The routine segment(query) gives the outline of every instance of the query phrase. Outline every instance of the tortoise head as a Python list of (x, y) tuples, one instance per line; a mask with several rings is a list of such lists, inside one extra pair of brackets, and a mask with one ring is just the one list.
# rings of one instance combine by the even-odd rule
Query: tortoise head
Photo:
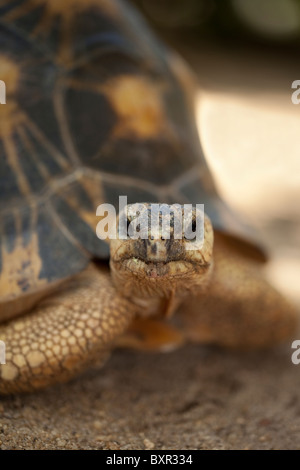
[(135, 298), (168, 297), (175, 294), (179, 296), (193, 292), (206, 285), (210, 278), (212, 269), (213, 230), (210, 220), (203, 212), (198, 209), (187, 210), (186, 206), (161, 204), (147, 204), (128, 205), (124, 212), (119, 214), (118, 222), (117, 239), (110, 239), (110, 263), (112, 275), (116, 286), (126, 297)]

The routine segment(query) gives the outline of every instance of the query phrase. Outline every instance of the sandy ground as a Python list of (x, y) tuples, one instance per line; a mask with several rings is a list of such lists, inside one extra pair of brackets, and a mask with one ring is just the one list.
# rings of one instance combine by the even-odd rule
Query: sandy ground
[(190, 346), (170, 354), (143, 354), (116, 352), (103, 370), (90, 372), (72, 383), (55, 387), (42, 393), (27, 396), (2, 399), (0, 405), (0, 440), (2, 449), (189, 449), (300, 449), (300, 401), (299, 396), (300, 370), (290, 362), (290, 350), (255, 354), (234, 354), (214, 349)]
[[(168, 354), (145, 354), (117, 351), (102, 370), (91, 371), (69, 384), (61, 385), (37, 394), (0, 399), (0, 449), (249, 449), (300, 449), (300, 366), (292, 365), (290, 345), (280, 350), (248, 354), (233, 353), (213, 348), (190, 346)], [(198, 119), (205, 149), (223, 195), (234, 206), (254, 221), (272, 255), (272, 260), (267, 271), (270, 278), (300, 307), (299, 275), (300, 271), (299, 240), (300, 229), (299, 218), (300, 159), (297, 140), (298, 136), (300, 107), (293, 107), (290, 102), (290, 85), (292, 80), (300, 78), (293, 60), (283, 57), (279, 60), (274, 56), (268, 57), (255, 53), (246, 57), (231, 51), (206, 47), (193, 53), (189, 48), (183, 50), (199, 75), (203, 89), (198, 109)]]

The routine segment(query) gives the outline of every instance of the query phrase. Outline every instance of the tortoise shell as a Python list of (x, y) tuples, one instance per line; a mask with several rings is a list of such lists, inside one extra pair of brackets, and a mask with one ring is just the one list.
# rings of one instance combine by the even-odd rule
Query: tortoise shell
[(9, 306), (15, 299), (46, 291), (84, 268), (91, 258), (107, 259), (109, 254), (108, 245), (96, 237), (96, 207), (106, 201), (118, 207), (118, 195), (126, 195), (129, 203), (139, 202), (202, 203), (217, 229), (247, 238), (250, 234), (219, 197), (201, 149), (195, 124), (192, 102), (192, 81), (181, 60), (168, 52), (153, 36), (144, 22), (130, 6), (117, 0), (2, 0), (0, 4), (0, 79), (6, 83), (6, 105), (0, 105), (0, 313), (2, 319), (9, 315)]

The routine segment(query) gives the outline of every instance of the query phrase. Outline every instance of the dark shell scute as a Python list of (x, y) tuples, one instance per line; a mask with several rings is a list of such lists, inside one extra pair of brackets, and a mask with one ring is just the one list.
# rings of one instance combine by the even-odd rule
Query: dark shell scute
[(6, 207), (8, 203), (19, 198), (20, 197), (20, 193), (17, 181), (17, 176), (12, 167), (8, 163), (6, 157), (4, 145), (0, 139), (0, 191), (3, 195), (0, 199), (0, 209)]
[(103, 146), (108, 142), (110, 134), (116, 122), (117, 118), (109, 102), (103, 95), (94, 93), (90, 91), (80, 91), (69, 89), (66, 93), (65, 99), (66, 113), (69, 124), (69, 128), (79, 157), (84, 157), (86, 163), (90, 164), (93, 159), (98, 156)]
[(175, 145), (173, 146), (162, 136), (155, 139), (136, 139), (124, 138), (116, 139), (108, 146), (103, 151), (100, 158), (90, 164), (95, 168), (108, 172), (113, 172), (122, 175), (132, 176), (136, 178), (140, 178), (159, 185), (164, 184), (169, 184), (177, 177), (192, 167), (194, 163), (193, 159), (187, 152), (186, 159), (181, 158), (182, 153)]
[(24, 141), (23, 141), (18, 134), (13, 139), (15, 146), (18, 150), (20, 165), (20, 170), (23, 174), (31, 188), (33, 192), (38, 192), (42, 190), (45, 186), (45, 182), (40, 172), (35, 160), (33, 153), (24, 145)]
[(25, 1), (23, 0), (12, 0), (12, 1), (3, 6), (0, 7), (0, 16), (7, 13), (16, 7), (20, 5)]
[(14, 250), (16, 242), (17, 234), (16, 221), (14, 215), (11, 213), (6, 213), (1, 222), (2, 228), (3, 244), (5, 249), (7, 253), (11, 253)]
[(149, 190), (138, 187), (133, 184), (129, 185), (123, 184), (123, 185), (117, 182), (115, 183), (103, 181), (102, 185), (105, 196), (105, 199), (109, 201), (118, 212), (119, 206), (119, 196), (127, 196), (127, 204), (133, 204), (137, 202), (143, 202), (141, 203), (152, 202), (159, 202), (159, 199), (157, 195)]
[[(41, 206), (38, 216), (37, 225), (37, 232), (39, 243), (39, 256), (42, 261), (42, 267), (39, 276), (40, 279), (45, 278), (48, 282), (55, 281), (69, 277), (71, 272), (79, 272), (87, 264), (88, 258), (72, 241), (67, 238), (57, 225), (57, 223), (53, 218), (49, 212), (47, 206)], [(65, 263), (67, 259), (69, 263)]]

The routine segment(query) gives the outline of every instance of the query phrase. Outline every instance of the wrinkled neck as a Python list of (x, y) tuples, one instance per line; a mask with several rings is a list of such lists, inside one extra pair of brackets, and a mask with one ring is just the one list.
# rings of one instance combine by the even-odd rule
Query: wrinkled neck
[(184, 277), (178, 277), (148, 278), (131, 273), (118, 268), (112, 261), (111, 264), (111, 273), (114, 284), (119, 294), (127, 298), (139, 307), (140, 315), (145, 316), (156, 315), (171, 316), (178, 306), (186, 297), (201, 293), (201, 287), (198, 283), (191, 282), (191, 279)]

